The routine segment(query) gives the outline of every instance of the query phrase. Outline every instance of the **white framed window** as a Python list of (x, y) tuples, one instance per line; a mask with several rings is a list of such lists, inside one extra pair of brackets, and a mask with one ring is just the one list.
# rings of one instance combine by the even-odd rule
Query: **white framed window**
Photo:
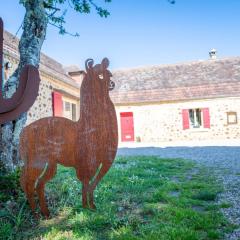
[(202, 110), (198, 108), (196, 109), (189, 109), (189, 116), (190, 124), (190, 128), (199, 128), (203, 127), (203, 117)]
[(76, 104), (73, 103), (65, 100), (63, 100), (63, 117), (67, 118), (71, 120), (75, 121), (77, 120), (77, 116), (75, 115), (77, 115), (76, 110)]
[(71, 111), (71, 103), (66, 101), (64, 101), (64, 111), (68, 112)]
[(79, 111), (78, 106), (79, 108), (79, 104), (78, 100), (75, 99), (68, 96), (64, 96), (63, 94), (62, 101), (62, 117), (68, 118), (69, 119), (73, 121), (77, 121), (79, 117)]
[(209, 108), (194, 108), (192, 109), (182, 109), (182, 116), (183, 130), (190, 129), (206, 128), (210, 129), (210, 113)]

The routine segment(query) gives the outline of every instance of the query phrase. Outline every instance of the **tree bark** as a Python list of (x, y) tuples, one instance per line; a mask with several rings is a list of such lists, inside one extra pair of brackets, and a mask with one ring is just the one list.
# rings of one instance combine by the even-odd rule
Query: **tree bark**
[[(19, 45), (20, 61), (17, 69), (9, 79), (5, 85), (5, 89), (4, 93), (6, 98), (11, 97), (16, 90), (18, 86), (20, 73), (24, 66), (28, 64), (33, 65), (38, 68), (39, 67), (41, 47), (45, 38), (48, 20), (47, 17), (46, 10), (44, 9), (43, 0), (21, 0), (26, 10), (24, 18), (23, 27), (23, 33), (20, 40)], [(19, 152), (18, 148), (19, 144), (19, 137), (22, 130), (26, 122), (27, 118), (27, 113), (23, 113), (19, 118), (14, 121), (9, 122), (1, 126), (0, 133), (1, 138), (0, 149), (0, 165), (8, 172), (14, 171), (16, 167), (21, 166), (21, 161), (19, 157)]]

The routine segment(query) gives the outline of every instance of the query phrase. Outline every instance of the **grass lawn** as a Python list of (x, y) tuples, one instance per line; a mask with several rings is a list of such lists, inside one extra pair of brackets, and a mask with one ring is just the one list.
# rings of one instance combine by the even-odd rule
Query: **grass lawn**
[(41, 219), (37, 221), (32, 216), (23, 194), (15, 201), (7, 201), (0, 210), (0, 239), (36, 239), (59, 240), (91, 240), (95, 239), (132, 240), (138, 239), (155, 240), (177, 240), (222, 239), (224, 232), (232, 230), (232, 226), (226, 221), (220, 212), (221, 206), (226, 208), (227, 204), (220, 206), (214, 201), (218, 192), (222, 189), (218, 185), (207, 169), (196, 167), (193, 162), (180, 159), (162, 159), (155, 157), (118, 157), (111, 169), (96, 189), (95, 194), (96, 211), (83, 209), (81, 203), (81, 183), (76, 179), (74, 169), (66, 168), (59, 166), (57, 176), (48, 184), (46, 189), (52, 218), (48, 220)]

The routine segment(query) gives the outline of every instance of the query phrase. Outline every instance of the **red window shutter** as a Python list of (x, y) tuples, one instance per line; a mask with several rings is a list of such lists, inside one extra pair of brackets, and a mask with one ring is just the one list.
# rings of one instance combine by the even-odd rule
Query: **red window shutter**
[(204, 108), (202, 109), (203, 115), (203, 124), (204, 128), (210, 128), (210, 117), (209, 108)]
[(58, 92), (54, 92), (52, 93), (53, 107), (53, 116), (60, 116), (60, 118), (63, 114), (63, 108), (62, 95)]
[(182, 115), (183, 129), (186, 130), (184, 129), (189, 129), (189, 110), (187, 109), (183, 109), (182, 111)]

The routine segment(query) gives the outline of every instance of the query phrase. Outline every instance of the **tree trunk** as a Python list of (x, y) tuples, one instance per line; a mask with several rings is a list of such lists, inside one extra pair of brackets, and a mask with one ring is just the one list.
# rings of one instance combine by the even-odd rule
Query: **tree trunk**
[[(8, 98), (12, 96), (18, 86), (20, 73), (24, 66), (28, 64), (34, 65), (35, 67), (39, 67), (41, 47), (45, 38), (47, 26), (48, 21), (46, 12), (43, 4), (43, 0), (21, 0), (26, 10), (26, 13), (24, 17), (23, 28), (23, 33), (21, 37), (19, 45), (20, 61), (18, 67), (11, 77), (10, 77), (5, 86), (5, 97)], [(19, 143), (19, 137), (22, 130), (26, 122), (27, 118), (27, 113), (23, 113), (19, 118), (14, 121), (9, 122), (1, 126), (0, 133), (1, 138), (0, 149), (0, 165), (8, 172), (14, 171), (15, 168), (21, 165), (21, 161), (19, 158), (19, 153), (18, 149)]]

